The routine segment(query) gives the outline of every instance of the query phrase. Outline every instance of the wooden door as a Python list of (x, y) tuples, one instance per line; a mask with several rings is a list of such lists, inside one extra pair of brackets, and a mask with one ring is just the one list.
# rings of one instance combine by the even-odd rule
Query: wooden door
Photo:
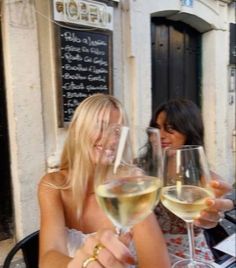
[(171, 21), (161, 18), (153, 18), (151, 23), (152, 55), (152, 109), (154, 110), (162, 102), (175, 97), (184, 97), (190, 99), (199, 105), (200, 105), (200, 99), (201, 95), (200, 90), (200, 70), (201, 48), (201, 34), (189, 26), (181, 22)]
[(0, 20), (0, 150), (1, 154), (0, 161), (0, 174), (1, 178), (0, 197), (0, 240), (3, 240), (9, 237), (11, 233), (12, 221), (12, 203), (11, 186), (10, 165), (9, 148), (8, 135), (7, 118), (6, 111), (5, 90), (4, 85), (3, 64), (2, 45), (1, 24)]

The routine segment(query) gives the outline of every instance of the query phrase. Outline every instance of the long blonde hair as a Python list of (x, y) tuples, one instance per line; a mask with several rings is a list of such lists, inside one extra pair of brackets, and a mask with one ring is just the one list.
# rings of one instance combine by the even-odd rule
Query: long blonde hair
[(112, 96), (105, 94), (95, 94), (85, 99), (80, 105), (79, 105), (75, 111), (68, 130), (68, 134), (64, 146), (61, 159), (60, 169), (64, 169), (68, 171), (68, 175), (66, 184), (72, 191), (73, 198), (77, 207), (78, 216), (80, 216), (83, 211), (84, 202), (87, 192), (89, 179), (93, 179), (94, 165), (91, 159), (92, 150), (94, 149), (94, 134), (100, 129), (109, 124), (110, 116), (112, 109), (116, 108), (119, 112), (120, 122), (126, 122), (126, 117), (121, 102)]

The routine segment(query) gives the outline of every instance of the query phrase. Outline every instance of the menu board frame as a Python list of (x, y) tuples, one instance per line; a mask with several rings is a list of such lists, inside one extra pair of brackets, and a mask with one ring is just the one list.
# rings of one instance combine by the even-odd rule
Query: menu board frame
[[(80, 26), (76, 27), (73, 25), (66, 23), (60, 23), (60, 25), (55, 25), (55, 32), (56, 60), (55, 58), (56, 66), (56, 77), (57, 91), (58, 123), (58, 127), (62, 128), (68, 126), (70, 121), (68, 118), (67, 113), (70, 112), (71, 114), (71, 109), (75, 109), (77, 107), (73, 107), (68, 110), (65, 105), (66, 100), (66, 91), (65, 86), (63, 83), (63, 78), (65, 73), (65, 69), (62, 63), (63, 59), (62, 51), (63, 49), (62, 45), (63, 39), (62, 41), (61, 33), (62, 29), (66, 29), (79, 35), (87, 35), (88, 37), (92, 35), (99, 38), (99, 37), (107, 39), (107, 43), (106, 50), (97, 52), (106, 53), (107, 65), (105, 68), (107, 72), (104, 86), (104, 90), (102, 89), (97, 91), (93, 90), (86, 92), (80, 90), (79, 87), (72, 92), (76, 94), (86, 95), (88, 93), (86, 97), (82, 97), (78, 101), (78, 106), (82, 100), (89, 96), (99, 92), (107, 94), (113, 94), (113, 79), (112, 44), (112, 31), (92, 28)], [(82, 83), (85, 83), (83, 89), (85, 90), (86, 86), (93, 87), (91, 81), (91, 85), (87, 85), (86, 82), (81, 80)], [(97, 76), (91, 73), (91, 80)], [(81, 77), (78, 71), (77, 77)], [(75, 54), (80, 58), (79, 53)], [(82, 64), (82, 68), (87, 67)], [(77, 51), (81, 51), (79, 48)], [(78, 49), (80, 45), (78, 44)], [(72, 100), (76, 101), (75, 99)], [(98, 60), (99, 63), (99, 57)]]

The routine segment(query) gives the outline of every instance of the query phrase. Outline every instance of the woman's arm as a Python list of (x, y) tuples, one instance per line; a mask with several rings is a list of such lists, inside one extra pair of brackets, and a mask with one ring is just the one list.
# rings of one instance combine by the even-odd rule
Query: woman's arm
[(156, 218), (153, 213), (148, 216), (145, 220), (138, 224), (133, 228), (133, 237), (137, 253), (138, 263), (138, 268), (144, 268), (151, 267), (149, 268), (160, 267), (164, 268), (166, 267), (170, 267), (170, 261), (165, 241), (163, 235)]
[(54, 177), (57, 176), (55, 172), (54, 174), (49, 174), (43, 177), (39, 185), (38, 191), (38, 195), (40, 210), (40, 233), (39, 266), (43, 268), (59, 267), (66, 267), (71, 259), (67, 256), (66, 239), (65, 218), (64, 220), (63, 206), (60, 194), (60, 190), (52, 188), (47, 184), (55, 184)]

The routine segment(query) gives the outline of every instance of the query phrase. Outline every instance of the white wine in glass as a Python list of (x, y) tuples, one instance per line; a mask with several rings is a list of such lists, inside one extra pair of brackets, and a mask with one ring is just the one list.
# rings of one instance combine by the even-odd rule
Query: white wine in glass
[(189, 243), (190, 259), (176, 262), (172, 267), (179, 268), (209, 268), (213, 267), (212, 265), (203, 261), (196, 261), (194, 253), (194, 248), (193, 221), (199, 215), (202, 210), (206, 208), (205, 202), (206, 198), (210, 198), (215, 197), (209, 184), (210, 180), (210, 175), (204, 150), (202, 146), (187, 145), (176, 148), (167, 148), (164, 152), (163, 186), (161, 193), (161, 201), (165, 207), (177, 216), (185, 221), (187, 225)]
[(146, 218), (152, 211), (155, 206), (159, 201), (160, 191), (162, 184), (162, 162), (160, 140), (158, 129), (152, 128), (145, 129), (136, 127), (132, 129), (126, 126), (116, 125), (112, 125), (102, 132), (101, 139), (101, 154), (99, 162), (96, 166), (94, 183), (96, 196), (99, 204), (116, 228), (119, 233), (127, 231), (132, 226)]

